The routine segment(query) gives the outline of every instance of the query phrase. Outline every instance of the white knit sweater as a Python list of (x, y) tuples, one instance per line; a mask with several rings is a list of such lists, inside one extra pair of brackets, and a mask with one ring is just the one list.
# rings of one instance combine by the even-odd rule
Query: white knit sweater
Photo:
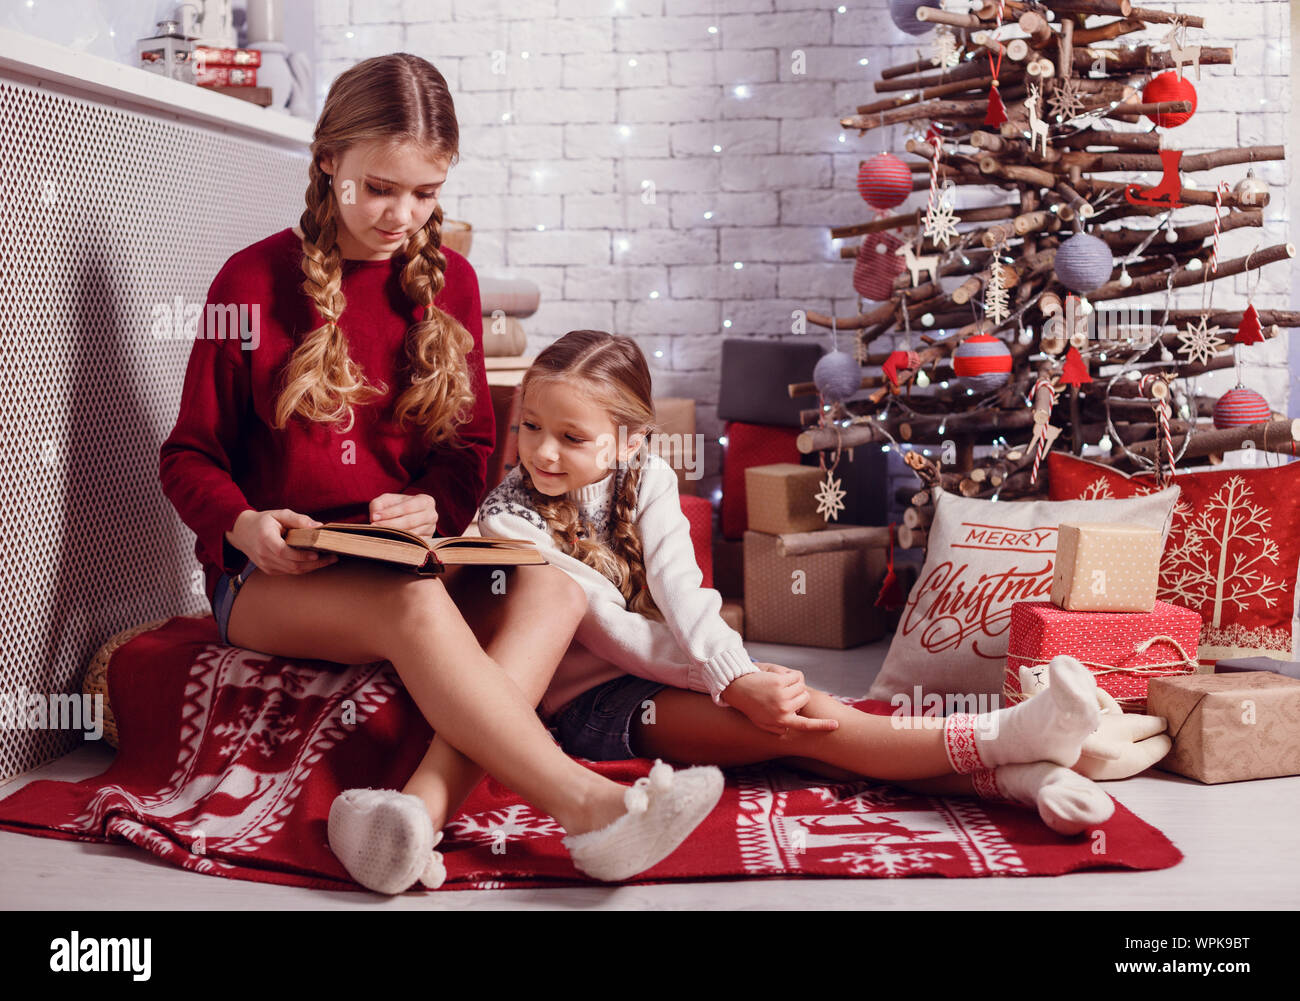
[[(641, 472), (634, 521), (642, 543), (648, 589), (665, 620), (660, 622), (631, 611), (616, 585), (593, 568), (559, 550), (542, 517), (532, 507), (521, 478), (522, 467), (515, 467), (485, 498), (477, 514), (482, 535), (534, 540), (550, 564), (560, 567), (582, 586), (589, 602), (587, 612), (542, 701), (541, 712), (547, 718), (584, 691), (626, 673), (678, 687), (707, 693), (721, 706), (721, 692), (736, 678), (756, 670), (739, 635), (720, 617), (721, 594), (704, 586), (689, 533), (689, 523), (681, 509), (675, 473), (665, 460), (652, 454)], [(579, 506), (590, 536), (608, 542), (616, 473), (612, 472), (603, 480), (569, 493)]]

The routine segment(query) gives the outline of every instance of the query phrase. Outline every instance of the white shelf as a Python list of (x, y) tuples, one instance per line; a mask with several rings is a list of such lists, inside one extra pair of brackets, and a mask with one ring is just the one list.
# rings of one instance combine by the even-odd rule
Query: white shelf
[(39, 37), (0, 27), (0, 75), (29, 85), (48, 87), (73, 95), (236, 133), (291, 148), (306, 150), (311, 141), (315, 123), (244, 101), (94, 55), (79, 52)]

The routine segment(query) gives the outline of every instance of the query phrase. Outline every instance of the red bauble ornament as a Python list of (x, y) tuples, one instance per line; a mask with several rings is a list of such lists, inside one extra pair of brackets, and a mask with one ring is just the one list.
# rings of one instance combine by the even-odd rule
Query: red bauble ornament
[(1077, 348), (1071, 347), (1067, 353), (1062, 372), (1061, 380), (1063, 384), (1076, 386), (1093, 381), (1083, 360)]
[(1142, 94), (1144, 103), (1155, 103), (1186, 100), (1191, 102), (1192, 108), (1190, 112), (1169, 112), (1147, 116), (1159, 127), (1174, 127), (1179, 126), (1190, 120), (1196, 109), (1197, 103), (1197, 93), (1191, 82), (1172, 71), (1155, 76), (1147, 85)]
[(997, 127), (1006, 122), (1007, 118), (1005, 106), (1000, 96), (998, 87), (995, 85), (991, 87), (986, 116), (982, 124), (993, 127)]
[(873, 208), (884, 210), (896, 207), (904, 202), (912, 192), (913, 174), (905, 162), (890, 153), (882, 153), (863, 162), (860, 166), (857, 181), (858, 192)]
[(1264, 338), (1261, 323), (1256, 308), (1250, 303), (1244, 313), (1243, 317), (1236, 334), (1234, 343), (1248, 345), (1262, 342)]

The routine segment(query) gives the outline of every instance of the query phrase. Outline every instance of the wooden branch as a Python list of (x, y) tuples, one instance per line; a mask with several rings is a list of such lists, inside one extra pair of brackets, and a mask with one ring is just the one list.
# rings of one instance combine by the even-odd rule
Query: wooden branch
[[(1158, 71), (1173, 68), (1175, 64), (1169, 51), (1156, 52), (1149, 45), (1140, 48), (1120, 49), (1076, 49), (1074, 55), (1074, 69), (1088, 71), (1100, 52), (1105, 52), (1108, 71), (1116, 71), (1121, 74)], [(1104, 34), (1109, 29), (1116, 29), (1118, 25), (1135, 22), (1115, 22), (1101, 28), (1075, 32), (1075, 46), (1116, 37), (1129, 31), (1145, 30), (1145, 26), (1138, 21), (1136, 28)], [(1236, 59), (1234, 49), (1230, 47), (1215, 47), (1201, 46), (1200, 61), (1202, 65), (1232, 65)], [(1090, 37), (1086, 43), (1079, 41), (1086, 36)]]
[(1050, 7), (1058, 13), (1070, 13), (1093, 14), (1128, 18), (1132, 12), (1133, 6), (1131, 0), (1052, 0)]
[[(1190, 243), (1198, 243), (1213, 236), (1215, 223), (1211, 221), (1175, 229), (1177, 239), (1171, 244), (1158, 235), (1148, 248), (1148, 253), (1154, 255), (1167, 252), (1170, 247)], [(1116, 257), (1122, 257), (1126, 251), (1136, 248), (1150, 236), (1151, 229), (1126, 228), (1098, 233), (1112, 249)], [(1225, 232), (1245, 227), (1263, 227), (1263, 214), (1261, 209), (1251, 208), (1225, 213), (1220, 220), (1220, 231)]]
[[(1071, 167), (1077, 167), (1084, 172), (1141, 171), (1163, 171), (1163, 163), (1158, 155), (1124, 152), (1112, 153), (1067, 152), (1062, 155), (1062, 164)], [(1182, 173), (1198, 172), (1235, 164), (1285, 160), (1286, 154), (1284, 145), (1247, 147), (1239, 149), (1221, 149), (1182, 157), (1179, 166)]]
[[(1110, 181), (1093, 178), (1083, 178), (1079, 186), (1094, 193), (1109, 190), (1121, 191), (1135, 185), (1131, 182)], [(1204, 191), (1184, 188), (1179, 197), (1185, 204), (1214, 206), (1216, 201), (1214, 190)], [(1244, 208), (1235, 191), (1230, 191), (1228, 195), (1222, 198), (1222, 204), (1231, 208)], [(1266, 207), (1269, 202), (1268, 193), (1264, 192), (1251, 207)], [(1162, 214), (1169, 209), (1155, 206), (1155, 213)]]
[[(916, 212), (887, 216), (866, 223), (843, 227), (833, 227), (830, 232), (832, 238), (841, 238), (921, 225), (923, 209)], [(954, 213), (959, 222), (991, 221), (1010, 218), (1016, 214), (1015, 205), (1005, 205), (963, 209), (958, 210)]]
[(779, 556), (794, 556), (850, 549), (888, 548), (890, 544), (890, 530), (888, 526), (829, 526), (825, 529), (799, 533), (786, 533), (777, 535), (777, 551)]
[(964, 14), (926, 6), (916, 8), (915, 15), (917, 20), (925, 23), (942, 24), (964, 28), (977, 28), (983, 25), (978, 16), (973, 14)]
[[(1245, 257), (1219, 262), (1217, 271), (1211, 273), (1206, 265), (1196, 270), (1181, 268), (1174, 274), (1173, 287), (1185, 287), (1207, 280), (1219, 280), (1245, 272), (1248, 257), (1253, 271), (1269, 264), (1294, 258), (1297, 250), (1293, 244), (1287, 243), (1257, 251)], [(1123, 298), (1164, 290), (1168, 280), (1167, 272), (1135, 278), (1128, 289), (1121, 285), (1118, 280), (1109, 282), (1088, 294), (1090, 301), (1095, 302)]]
[[(1200, 29), (1205, 28), (1205, 18), (1197, 16), (1174, 12), (1169, 12), (1138, 7), (1133, 7), (1130, 12), (1130, 17), (1149, 23), (1171, 23), (1176, 18), (1184, 22), (1187, 26)], [(1056, 7), (1060, 8), (1060, 3), (1053, 3)]]
[[(1246, 427), (1198, 432), (1194, 434), (1184, 453), (1185, 457), (1199, 457), (1239, 448), (1248, 440), (1264, 451), (1290, 453), (1300, 440), (1300, 419), (1292, 420), (1275, 420)], [(1154, 458), (1159, 443), (1153, 439), (1127, 446), (1132, 452), (1147, 458)], [(1184, 437), (1180, 436), (1172, 439), (1175, 455), (1182, 449)]]

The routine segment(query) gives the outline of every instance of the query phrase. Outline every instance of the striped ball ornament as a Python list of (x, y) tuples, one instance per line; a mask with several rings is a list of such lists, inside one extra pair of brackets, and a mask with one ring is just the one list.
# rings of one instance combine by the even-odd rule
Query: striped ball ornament
[(1012, 358), (1009, 348), (998, 336), (990, 334), (978, 334), (967, 337), (952, 355), (953, 368), (960, 385), (978, 392), (988, 392), (998, 389), (1008, 381), (1012, 368)]
[(1220, 430), (1247, 426), (1271, 421), (1271, 410), (1265, 398), (1254, 390), (1239, 385), (1223, 395), (1213, 407), (1213, 423), (1215, 428)]
[(881, 210), (890, 209), (902, 204), (912, 192), (913, 176), (908, 166), (899, 158), (889, 153), (881, 153), (861, 163), (857, 180), (857, 188), (862, 198), (874, 208)]

